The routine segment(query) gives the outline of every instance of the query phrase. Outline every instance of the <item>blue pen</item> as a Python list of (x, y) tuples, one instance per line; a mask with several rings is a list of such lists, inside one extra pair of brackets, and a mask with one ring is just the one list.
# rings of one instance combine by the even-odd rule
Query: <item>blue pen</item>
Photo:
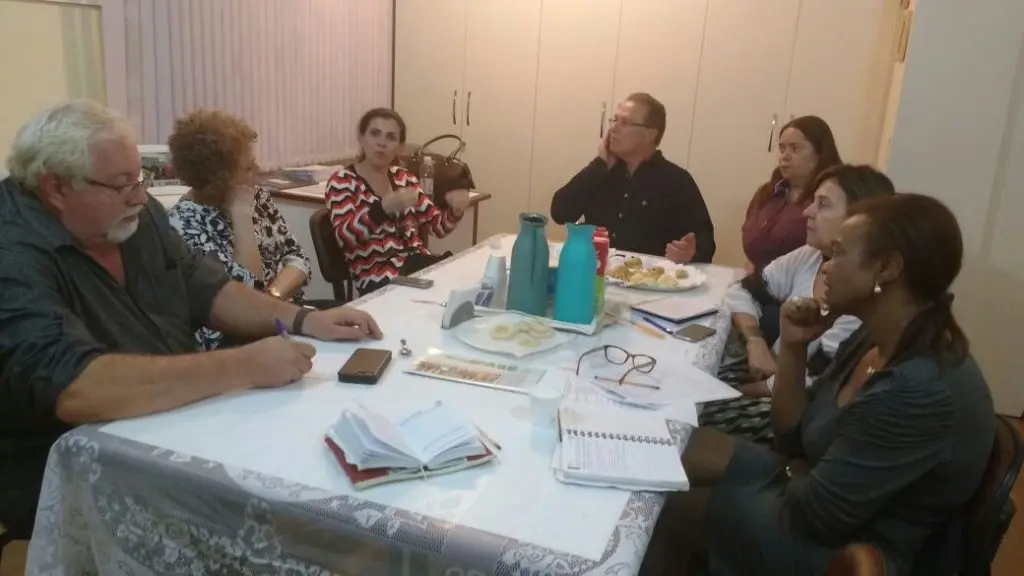
[(644, 316), (643, 315), (642, 319), (653, 326), (661, 331), (666, 333), (670, 335), (674, 335), (676, 329), (670, 329), (648, 317)]
[(284, 338), (288, 338), (288, 331), (286, 325), (279, 319), (275, 317), (275, 325), (279, 336)]

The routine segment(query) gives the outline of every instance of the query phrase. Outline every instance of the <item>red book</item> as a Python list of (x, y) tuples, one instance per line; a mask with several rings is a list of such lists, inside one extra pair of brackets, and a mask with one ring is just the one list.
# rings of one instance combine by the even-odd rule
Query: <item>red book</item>
[(406, 480), (412, 480), (452, 473), (488, 463), (497, 458), (488, 442), (483, 442), (486, 453), (479, 455), (456, 459), (449, 462), (440, 467), (431, 469), (399, 468), (377, 468), (360, 470), (354, 465), (349, 463), (341, 446), (332, 440), (329, 436), (325, 436), (325, 442), (332, 452), (344, 472), (351, 482), (354, 488), (358, 490), (381, 484)]

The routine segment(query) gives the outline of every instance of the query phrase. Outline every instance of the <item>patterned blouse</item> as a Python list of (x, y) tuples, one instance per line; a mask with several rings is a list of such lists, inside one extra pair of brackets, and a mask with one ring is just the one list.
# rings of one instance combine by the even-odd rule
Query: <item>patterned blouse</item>
[[(234, 260), (233, 233), (230, 218), (226, 210), (204, 205), (187, 198), (181, 198), (169, 211), (170, 220), (193, 252), (199, 254), (212, 253), (225, 267), (228, 273), (233, 279), (259, 291), (265, 290), (285, 267), (290, 266), (305, 273), (308, 284), (310, 271), (310, 261), (290, 232), (286, 223), (267, 190), (257, 186), (254, 196), (253, 222), (262, 264), (262, 278), (257, 278), (246, 268)], [(199, 349), (212, 350), (219, 346), (223, 338), (222, 334), (204, 326), (195, 334)], [(292, 299), (300, 300), (303, 296), (300, 289)]]
[(416, 205), (395, 216), (386, 213), (380, 200), (367, 181), (356, 173), (353, 165), (334, 173), (327, 183), (325, 197), (336, 236), (344, 252), (360, 292), (365, 288), (397, 276), (410, 254), (429, 254), (420, 237), (420, 229), (426, 226), (435, 237), (444, 237), (454, 229), (459, 219), (452, 212), (440, 210), (422, 190), (415, 176), (403, 168), (395, 166), (390, 169), (389, 177), (394, 188), (411, 187), (419, 192)]

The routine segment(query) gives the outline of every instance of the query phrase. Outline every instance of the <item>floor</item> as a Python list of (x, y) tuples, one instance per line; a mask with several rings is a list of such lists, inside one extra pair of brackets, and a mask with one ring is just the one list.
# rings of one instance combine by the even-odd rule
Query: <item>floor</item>
[[(1014, 498), (1018, 506), (1018, 512), (1008, 529), (993, 565), (992, 576), (1015, 576), (1021, 574), (1024, 563), (1024, 473), (1018, 479), (1013, 491)], [(25, 545), (21, 543), (16, 543), (5, 548), (2, 563), (0, 567), (0, 576), (22, 576), (24, 572), (24, 565)], [(1020, 429), (1024, 435), (1024, 420), (1017, 422)]]

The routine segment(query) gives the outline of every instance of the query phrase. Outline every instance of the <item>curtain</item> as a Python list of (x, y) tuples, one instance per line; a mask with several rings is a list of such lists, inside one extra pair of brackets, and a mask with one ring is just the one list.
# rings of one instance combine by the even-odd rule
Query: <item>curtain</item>
[(390, 105), (391, 95), (392, 0), (125, 0), (128, 114), (139, 129), (142, 144), (161, 144), (167, 141), (176, 119), (200, 107), (222, 109), (245, 119), (258, 133), (257, 158), (265, 169), (335, 160), (355, 148), (358, 117), (370, 107)]

